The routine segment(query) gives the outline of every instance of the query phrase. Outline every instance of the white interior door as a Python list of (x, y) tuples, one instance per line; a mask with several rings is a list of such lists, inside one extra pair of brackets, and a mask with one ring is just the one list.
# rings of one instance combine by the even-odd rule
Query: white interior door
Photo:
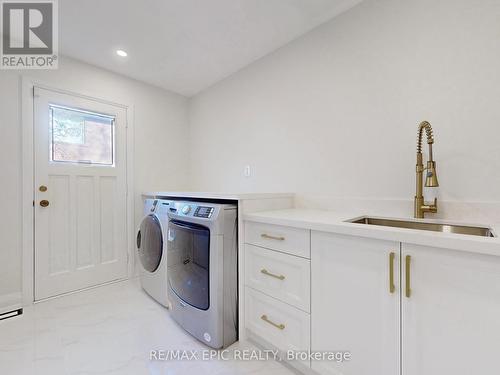
[(34, 161), (35, 265), (35, 300), (41, 299), (127, 277), (127, 251), (126, 146), (126, 109), (97, 101), (34, 87)]

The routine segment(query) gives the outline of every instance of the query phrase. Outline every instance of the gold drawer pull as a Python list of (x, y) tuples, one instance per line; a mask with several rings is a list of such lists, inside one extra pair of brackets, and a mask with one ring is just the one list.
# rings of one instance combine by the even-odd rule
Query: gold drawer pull
[(390, 252), (389, 257), (389, 290), (392, 295), (395, 291), (394, 274), (394, 266), (395, 254), (394, 252)]
[(275, 327), (281, 330), (283, 330), (285, 329), (285, 325), (283, 324), (277, 324), (268, 319), (267, 315), (263, 315), (262, 314), (261, 319)]
[(285, 240), (285, 237), (279, 236), (274, 236), (270, 235), (263, 233), (265, 234), (261, 234), (261, 237), (266, 239), (270, 239), (274, 240), (283, 241)]
[(271, 273), (265, 269), (261, 269), (261, 273), (266, 275), (269, 276), (273, 277), (280, 280), (284, 280), (285, 278), (285, 276), (283, 275), (278, 275)]

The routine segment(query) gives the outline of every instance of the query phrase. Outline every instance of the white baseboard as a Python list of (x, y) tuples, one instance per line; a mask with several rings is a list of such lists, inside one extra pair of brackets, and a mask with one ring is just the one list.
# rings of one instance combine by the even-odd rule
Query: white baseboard
[(16, 292), (18, 293), (13, 293), (5, 295), (1, 295), (0, 298), (0, 314), (21, 308), (22, 308), (22, 296), (21, 292)]

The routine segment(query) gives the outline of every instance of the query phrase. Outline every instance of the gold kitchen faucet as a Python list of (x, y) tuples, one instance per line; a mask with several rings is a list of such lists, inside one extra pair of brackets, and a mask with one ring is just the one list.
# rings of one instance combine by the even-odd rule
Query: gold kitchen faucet
[[(414, 218), (424, 218), (425, 212), (436, 213), (437, 211), (437, 198), (434, 198), (434, 202), (426, 205), (423, 193), (423, 172), (427, 170), (425, 185), (427, 187), (438, 187), (439, 185), (436, 172), (436, 164), (433, 158), (433, 153), (432, 148), (434, 141), (433, 130), (431, 124), (426, 121), (422, 121), (418, 127), (417, 148), (416, 156), (417, 160), (416, 165), (416, 194), (414, 200)], [(427, 167), (424, 169), (422, 150), (422, 140), (424, 129), (426, 134), (428, 147), (429, 147), (429, 159), (427, 162)]]

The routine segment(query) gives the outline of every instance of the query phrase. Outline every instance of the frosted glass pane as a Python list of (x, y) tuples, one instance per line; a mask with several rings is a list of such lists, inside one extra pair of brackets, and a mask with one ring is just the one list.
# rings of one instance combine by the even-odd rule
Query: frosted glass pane
[(51, 148), (51, 162), (66, 162), (90, 164), (110, 165), (114, 165), (114, 117), (70, 108), (55, 106), (50, 106)]

